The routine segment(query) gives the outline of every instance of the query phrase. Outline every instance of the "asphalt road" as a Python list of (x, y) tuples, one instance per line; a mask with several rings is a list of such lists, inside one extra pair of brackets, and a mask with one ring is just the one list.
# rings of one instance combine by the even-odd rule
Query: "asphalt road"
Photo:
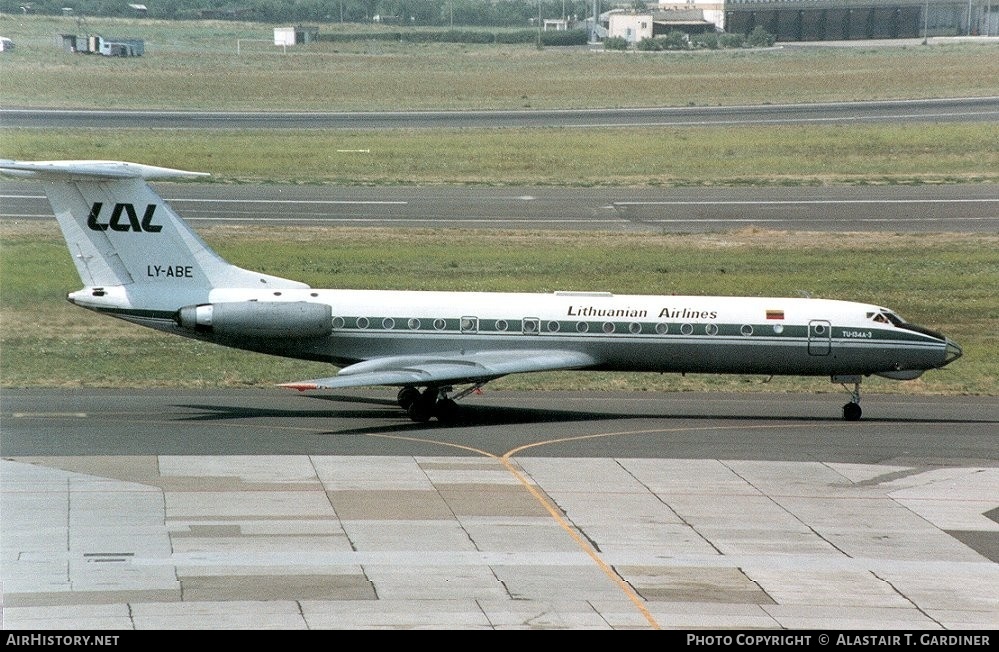
[[(935, 186), (728, 188), (578, 188), (522, 187), (491, 188), (456, 186), (402, 187), (182, 184), (155, 184), (166, 200), (193, 225), (231, 223), (398, 227), (538, 229), (680, 232), (718, 231), (752, 227), (780, 230), (841, 232), (850, 231), (999, 233), (999, 189), (990, 184), (970, 184)], [(52, 220), (51, 209), (35, 182), (0, 181), (0, 220)]]
[(891, 123), (932, 121), (958, 122), (999, 120), (999, 97), (941, 99), (711, 107), (661, 107), (614, 109), (417, 111), (369, 112), (275, 112), (268, 111), (226, 112), (159, 110), (114, 110), (0, 108), (0, 127), (32, 128), (195, 129), (342, 129), (354, 130), (399, 128), (414, 129), (500, 128), (505, 127), (661, 127), (758, 125)]

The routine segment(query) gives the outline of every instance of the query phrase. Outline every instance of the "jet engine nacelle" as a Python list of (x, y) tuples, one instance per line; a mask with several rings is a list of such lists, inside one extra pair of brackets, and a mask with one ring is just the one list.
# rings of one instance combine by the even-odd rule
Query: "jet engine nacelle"
[(332, 307), (326, 304), (306, 302), (273, 302), (244, 301), (195, 305), (183, 307), (175, 314), (175, 320), (180, 327), (198, 332), (222, 336), (256, 338), (308, 338), (328, 336), (332, 331)]

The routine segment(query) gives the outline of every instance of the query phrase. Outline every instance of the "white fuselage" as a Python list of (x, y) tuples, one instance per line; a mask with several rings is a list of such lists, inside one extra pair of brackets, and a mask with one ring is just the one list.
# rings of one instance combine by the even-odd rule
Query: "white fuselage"
[[(800, 375), (893, 374), (904, 379), (906, 371), (920, 371), (941, 366), (948, 360), (948, 340), (932, 332), (875, 320), (886, 310), (878, 306), (846, 301), (804, 298), (614, 295), (608, 293), (558, 292), (550, 294), (515, 293), (294, 289), (277, 290), (213, 289), (207, 304), (278, 303), (324, 304), (330, 306), (331, 322), (324, 336), (269, 338), (223, 335), (210, 332), (180, 333), (233, 347), (332, 363), (343, 366), (378, 357), (485, 350), (552, 350), (586, 352), (595, 362), (586, 368), (628, 371)], [(164, 330), (181, 331), (165, 311), (158, 319), (132, 318), (119, 302), (112, 308), (99, 298), (78, 298), (74, 302)]]

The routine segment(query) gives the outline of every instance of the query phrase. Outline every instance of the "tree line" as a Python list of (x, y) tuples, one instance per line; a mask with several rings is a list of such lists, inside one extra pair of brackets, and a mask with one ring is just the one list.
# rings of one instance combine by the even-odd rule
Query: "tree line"
[[(593, 3), (586, 0), (242, 0), (238, 3), (231, 0), (155, 0), (145, 3), (141, 0), (0, 0), (0, 14), (31, 13), (45, 15), (62, 15), (68, 7), (77, 16), (135, 17), (140, 14), (131, 4), (144, 4), (146, 8), (142, 15), (150, 18), (174, 20), (218, 19), (270, 23), (380, 23), (384, 24), (440, 27), (467, 26), (519, 27), (536, 25), (539, 15), (544, 19), (564, 18), (581, 20), (593, 15)], [(598, 3), (598, 12), (610, 6)]]

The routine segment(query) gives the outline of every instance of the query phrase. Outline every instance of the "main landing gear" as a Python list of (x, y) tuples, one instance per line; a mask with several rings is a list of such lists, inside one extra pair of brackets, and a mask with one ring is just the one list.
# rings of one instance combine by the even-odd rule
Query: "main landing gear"
[(407, 386), (400, 389), (397, 396), (397, 402), (414, 422), (425, 423), (435, 416), (440, 423), (454, 423), (460, 417), (460, 408), (456, 401), (479, 389), (485, 383), (479, 383), (461, 392), (452, 394), (453, 390), (451, 386), (428, 387), (422, 391), (413, 386)]
[(853, 383), (854, 387), (850, 393), (851, 397), (850, 401), (843, 406), (843, 418), (847, 421), (859, 421), (862, 415), (862, 410), (860, 406), (860, 386), (862, 379), (860, 375), (854, 376), (833, 376), (832, 381), (842, 383), (845, 389), (847, 383)]

